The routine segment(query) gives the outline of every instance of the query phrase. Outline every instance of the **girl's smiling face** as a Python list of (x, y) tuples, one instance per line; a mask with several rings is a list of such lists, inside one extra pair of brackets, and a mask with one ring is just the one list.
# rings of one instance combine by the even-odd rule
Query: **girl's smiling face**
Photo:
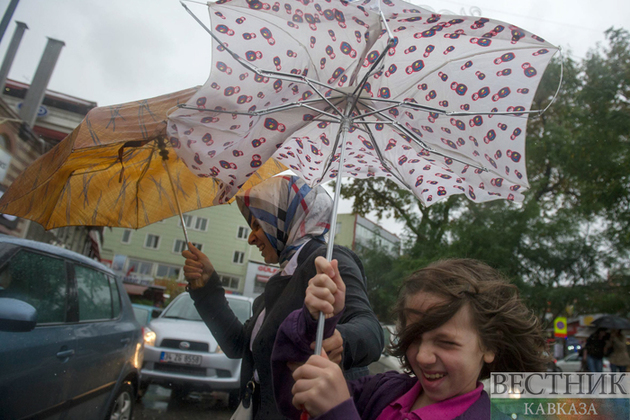
[[(484, 363), (491, 363), (494, 359), (494, 353), (482, 350), (479, 336), (473, 322), (469, 307), (465, 305), (450, 319), (438, 328), (426, 332), (406, 350), (406, 356), (412, 369), (422, 386), (422, 392), (413, 407), (414, 410), (428, 405), (470, 392), (476, 388), (478, 378)], [(423, 313), (435, 306), (446, 303), (444, 299), (434, 294), (424, 292), (420, 292), (407, 298), (405, 306), (408, 316), (407, 320), (408, 324), (420, 321), (419, 313)]]

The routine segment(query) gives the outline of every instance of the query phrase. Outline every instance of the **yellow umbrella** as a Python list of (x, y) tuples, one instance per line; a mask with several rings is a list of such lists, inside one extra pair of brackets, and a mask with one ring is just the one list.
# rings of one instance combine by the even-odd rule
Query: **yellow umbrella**
[[(166, 139), (167, 112), (176, 105), (184, 103), (197, 91), (197, 87), (145, 100), (92, 109), (78, 127), (55, 147), (32, 163), (13, 183), (0, 200), (0, 212), (36, 221), (46, 229), (77, 225), (123, 227), (137, 229), (180, 213), (215, 205), (226, 185), (214, 178), (201, 178), (192, 173), (177, 156)], [(242, 187), (248, 188), (286, 169), (284, 165), (269, 159)], [(187, 242), (186, 226), (182, 223)]]

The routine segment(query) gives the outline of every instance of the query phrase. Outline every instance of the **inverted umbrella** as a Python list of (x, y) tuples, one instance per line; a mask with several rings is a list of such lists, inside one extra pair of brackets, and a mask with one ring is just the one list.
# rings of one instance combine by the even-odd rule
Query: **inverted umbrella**
[[(209, 4), (211, 28), (206, 28), (213, 38), (213, 68), (208, 82), (184, 105), (171, 114), (168, 128), (169, 138), (176, 152), (198, 176), (221, 179), (224, 189), (219, 199), (228, 200), (256, 168), (272, 157), (285, 164), (312, 185), (345, 175), (361, 178), (386, 176), (410, 189), (426, 206), (454, 194), (464, 194), (476, 203), (499, 198), (522, 202), (522, 191), (528, 187), (524, 155), (526, 122), (534, 95), (545, 68), (557, 48), (540, 38), (513, 25), (480, 17), (439, 15), (403, 1), (313, 1), (264, 3), (258, 0), (227, 0)], [(331, 221), (331, 238), (336, 224), (336, 210)], [(340, 186), (337, 182), (336, 209)], [(332, 257), (332, 240), (327, 255)]]
[(619, 316), (613, 315), (605, 315), (593, 321), (592, 325), (598, 328), (617, 329), (623, 330), (626, 329), (630, 329), (630, 320)]
[[(186, 168), (165, 139), (167, 111), (178, 104), (187, 101), (199, 88), (192, 88), (159, 97), (117, 105), (93, 108), (77, 128), (55, 147), (32, 163), (12, 184), (0, 199), (0, 212), (36, 221), (47, 229), (73, 225), (112, 226), (137, 229), (160, 220), (185, 212), (210, 206), (216, 201), (216, 195), (221, 191), (220, 180), (199, 178)], [(283, 165), (270, 160), (249, 182), (253, 185), (261, 180), (285, 169)], [(181, 223), (186, 237), (185, 223)]]

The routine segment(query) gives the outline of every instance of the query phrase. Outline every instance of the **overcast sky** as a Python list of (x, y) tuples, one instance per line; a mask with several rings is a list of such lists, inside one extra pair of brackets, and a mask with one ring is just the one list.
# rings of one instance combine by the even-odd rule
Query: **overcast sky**
[[(15, 28), (15, 20), (24, 22), (29, 26), (8, 77), (28, 84), (35, 72), (48, 37), (64, 41), (66, 45), (63, 49), (49, 85), (50, 89), (106, 105), (147, 98), (204, 83), (210, 73), (210, 38), (186, 12), (177, 0), (21, 0), (0, 45), (0, 58), (3, 58)], [(454, 1), (414, 0), (415, 4), (426, 6), (436, 11), (448, 10), (456, 13), (473, 14), (473, 8), (478, 8), (482, 15), (518, 25), (566, 49), (570, 48), (574, 57), (584, 58), (588, 50), (604, 39), (603, 32), (610, 26), (630, 28), (630, 1), (612, 0), (591, 1), (581, 0), (528, 0), (499, 2), (495, 0)], [(189, 3), (190, 7), (207, 23), (206, 7)], [(0, 10), (3, 15), (10, 0), (0, 0)]]
[[(207, 80), (210, 68), (210, 37), (186, 12), (177, 0), (21, 0), (0, 45), (0, 60), (3, 58), (14, 31), (16, 20), (26, 23), (28, 27), (8, 77), (26, 83), (30, 83), (49, 37), (66, 42), (49, 84), (49, 89), (96, 102), (101, 106), (147, 98), (201, 84)], [(521, 27), (570, 52), (573, 58), (580, 59), (586, 57), (587, 51), (604, 40), (603, 32), (610, 27), (630, 29), (630, 1), (614, 0), (589, 1), (583, 0), (536, 0), (506, 1), (486, 0), (456, 1), (414, 0), (413, 3), (440, 12), (447, 10), (459, 14), (478, 15), (498, 19)], [(207, 10), (203, 5), (188, 4), (207, 23)], [(4, 14), (10, 0), (0, 0), (0, 13)]]

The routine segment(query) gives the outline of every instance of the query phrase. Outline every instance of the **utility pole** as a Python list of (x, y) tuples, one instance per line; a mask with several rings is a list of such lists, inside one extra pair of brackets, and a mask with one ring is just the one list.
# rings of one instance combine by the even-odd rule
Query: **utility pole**
[(0, 23), (0, 43), (1, 41), (15, 10), (16, 9), (19, 2), (19, 0), (11, 0), (11, 1), (5, 13), (1, 22)]

